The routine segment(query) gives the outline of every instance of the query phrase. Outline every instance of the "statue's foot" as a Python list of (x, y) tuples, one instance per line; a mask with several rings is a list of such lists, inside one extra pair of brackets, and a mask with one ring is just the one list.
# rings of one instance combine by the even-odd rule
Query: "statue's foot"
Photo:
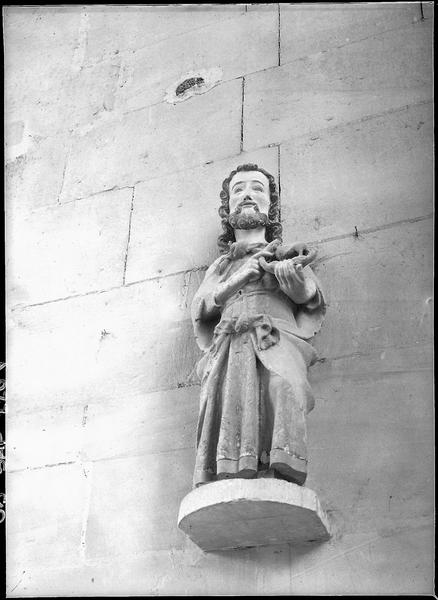
[(235, 473), (230, 473), (224, 472), (216, 474), (216, 480), (232, 479), (239, 478), (249, 479), (256, 478), (257, 474), (256, 470), (250, 469), (243, 469)]
[(304, 485), (307, 476), (306, 472), (299, 471), (290, 467), (289, 465), (285, 465), (281, 463), (276, 464), (270, 466), (277, 474), (277, 478), (285, 480), (296, 484), (301, 486)]
[(306, 477), (306, 473), (301, 473), (296, 470), (293, 474), (291, 469), (287, 469), (287, 473), (283, 472), (278, 468), (269, 467), (271, 468), (261, 470), (257, 472), (257, 478), (268, 478), (279, 479), (294, 483), (298, 485), (303, 485), (305, 481)]

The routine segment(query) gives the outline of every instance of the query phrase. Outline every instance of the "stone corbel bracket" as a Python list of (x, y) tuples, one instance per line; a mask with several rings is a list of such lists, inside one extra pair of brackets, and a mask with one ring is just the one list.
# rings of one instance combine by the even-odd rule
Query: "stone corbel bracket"
[(281, 480), (263, 478), (250, 480), (239, 478), (213, 482), (199, 487), (191, 491), (181, 502), (177, 525), (205, 552), (288, 543), (295, 544), (326, 541), (331, 537), (328, 519), (322, 508), (315, 492), (308, 488)]

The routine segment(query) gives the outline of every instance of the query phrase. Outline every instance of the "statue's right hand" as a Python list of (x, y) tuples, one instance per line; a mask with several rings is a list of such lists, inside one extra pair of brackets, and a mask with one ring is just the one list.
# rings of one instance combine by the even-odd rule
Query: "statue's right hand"
[(254, 281), (258, 280), (262, 276), (264, 272), (262, 268), (259, 263), (259, 259), (252, 257), (247, 260), (245, 264), (240, 267), (235, 273), (236, 279), (241, 285)]
[(215, 302), (218, 306), (223, 306), (227, 299), (245, 286), (248, 282), (256, 281), (262, 277), (265, 272), (259, 262), (263, 257), (268, 258), (273, 258), (275, 250), (273, 241), (262, 250), (256, 253), (248, 259), (245, 262), (239, 269), (224, 282), (220, 284), (214, 294)]
[(259, 279), (263, 276), (265, 272), (260, 263), (260, 259), (267, 258), (273, 258), (274, 253), (270, 251), (265, 248), (256, 253), (252, 256), (236, 271), (235, 275), (237, 280), (243, 285), (249, 282), (257, 281)]

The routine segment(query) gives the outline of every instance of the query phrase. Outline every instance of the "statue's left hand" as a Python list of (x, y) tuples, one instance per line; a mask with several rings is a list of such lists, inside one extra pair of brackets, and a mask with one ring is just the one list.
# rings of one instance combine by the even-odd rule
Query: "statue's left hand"
[(279, 283), (282, 290), (297, 304), (304, 304), (313, 298), (317, 290), (315, 282), (304, 275), (302, 264), (293, 259), (289, 259), (267, 263), (264, 259), (260, 259), (260, 263), (263, 268), (266, 264), (269, 268), (267, 270), (274, 273)]

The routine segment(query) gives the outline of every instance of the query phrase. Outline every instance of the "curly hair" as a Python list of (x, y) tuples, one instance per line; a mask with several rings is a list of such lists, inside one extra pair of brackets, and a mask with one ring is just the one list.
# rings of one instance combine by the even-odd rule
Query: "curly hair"
[(235, 242), (235, 237), (234, 230), (228, 222), (228, 218), (230, 213), (229, 204), (229, 185), (231, 180), (238, 172), (245, 171), (257, 171), (266, 176), (269, 182), (270, 200), (270, 205), (268, 213), (269, 223), (266, 228), (265, 238), (267, 242), (277, 239), (282, 240), (282, 226), (280, 222), (280, 213), (279, 198), (274, 177), (264, 169), (255, 164), (244, 164), (239, 166), (234, 170), (230, 174), (222, 183), (222, 189), (220, 193), (221, 205), (218, 210), (221, 220), (222, 227), (225, 232), (218, 237), (218, 244), (221, 255), (227, 252), (231, 243)]

